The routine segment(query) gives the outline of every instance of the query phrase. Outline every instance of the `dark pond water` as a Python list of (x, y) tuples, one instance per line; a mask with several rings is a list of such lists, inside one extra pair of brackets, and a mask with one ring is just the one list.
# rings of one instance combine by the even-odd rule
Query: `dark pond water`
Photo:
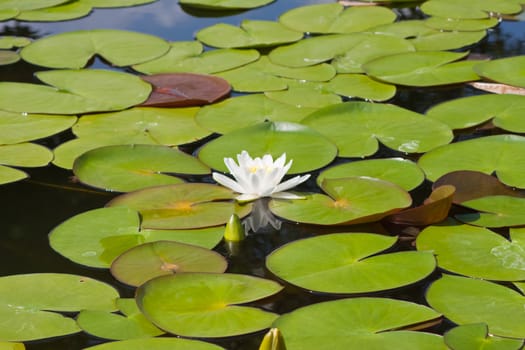
[[(104, 206), (115, 195), (89, 189), (72, 181), (72, 173), (54, 166), (44, 168), (28, 169), (31, 179), (0, 187), (0, 197), (2, 205), (0, 212), (0, 275), (42, 272), (57, 272), (87, 275), (110, 283), (118, 288), (123, 296), (131, 297), (134, 291), (116, 283), (107, 270), (90, 269), (73, 263), (51, 250), (47, 238), (49, 231), (63, 221), (79, 213)], [(192, 40), (195, 31), (218, 22), (225, 22), (238, 25), (242, 19), (262, 19), (275, 20), (279, 14), (291, 8), (311, 3), (329, 3), (334, 1), (320, 1), (280, 0), (266, 7), (222, 17), (211, 17), (210, 13), (189, 12), (173, 0), (160, 0), (152, 4), (130, 8), (96, 10), (89, 16), (82, 19), (57, 23), (35, 23), (11, 21), (0, 23), (0, 35), (18, 35), (36, 38), (54, 33), (82, 29), (109, 28), (132, 30), (155, 35), (171, 41)], [(313, 227), (282, 223), (280, 229), (268, 226), (256, 234), (250, 235), (241, 248), (239, 255), (230, 258), (228, 271), (270, 277), (264, 268), (264, 257), (278, 246), (301, 237), (311, 236), (325, 231)], [(495, 58), (525, 54), (525, 22), (505, 22), (491, 31), (488, 38), (471, 50), (477, 53), (490, 55)], [(478, 93), (469, 87), (446, 87), (448, 88), (412, 89), (400, 90), (392, 102), (415, 111), (422, 112), (432, 105), (444, 100)], [(323, 296), (315, 296), (288, 287), (285, 292), (264, 304), (280, 314), (310, 303), (330, 299)], [(57, 339), (26, 343), (28, 350), (61, 349), (80, 349), (104, 341), (82, 334)], [(38, 68), (22, 62), (16, 64), (0, 67), (0, 80), (34, 82), (32, 75)], [(424, 289), (432, 277), (412, 287), (380, 295), (424, 303)], [(257, 349), (262, 335), (248, 336), (217, 342), (229, 349)], [(378, 225), (363, 227), (351, 227), (346, 230), (399, 233), (398, 227), (384, 228)], [(43, 145), (53, 148), (73, 135), (66, 133), (39, 141)], [(400, 10), (400, 16), (407, 18), (419, 18), (423, 16), (414, 8)], [(416, 198), (427, 194), (428, 186), (422, 186), (414, 192)], [(393, 155), (391, 151), (382, 151), (377, 157)], [(399, 249), (410, 249), (410, 243), (401, 243)], [(439, 333), (449, 325), (445, 324), (433, 330)], [(107, 68), (103, 63), (96, 61), (92, 66)], [(219, 245), (218, 250), (226, 254), (227, 248)], [(340, 227), (331, 232), (343, 231)], [(313, 182), (305, 186), (314, 187)]]

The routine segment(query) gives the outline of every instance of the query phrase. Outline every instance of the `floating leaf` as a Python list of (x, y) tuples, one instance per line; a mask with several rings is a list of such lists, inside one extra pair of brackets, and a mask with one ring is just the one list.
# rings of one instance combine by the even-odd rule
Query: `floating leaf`
[[(51, 70), (37, 72), (36, 76), (45, 83), (54, 87), (27, 83), (5, 82), (0, 82), (0, 109), (22, 113), (75, 114), (99, 111), (110, 111), (124, 109), (142, 102), (148, 97), (152, 87), (137, 76), (121, 72), (101, 70)], [(27, 103), (27, 96), (31, 96), (31, 104)]]
[(381, 179), (395, 184), (408, 191), (412, 190), (422, 183), (424, 179), (424, 173), (416, 164), (408, 160), (401, 158), (387, 158), (383, 159), (371, 159), (340, 164), (329, 168), (320, 173), (316, 180), (317, 184), (321, 185), (324, 179), (343, 178), (357, 176), (363, 176)]
[(479, 61), (465, 61), (453, 62), (464, 57), (468, 53), (463, 53), (436, 51), (423, 51), (421, 52), (415, 52), (403, 53), (382, 57), (369, 62), (363, 65), (364, 71), (369, 75), (380, 80), (390, 83), (411, 86), (431, 86), (451, 84), (477, 80), (480, 78), (474, 73), (473, 68)]
[(423, 279), (433, 272), (436, 264), (433, 255), (429, 253), (420, 254), (416, 252), (398, 252), (378, 255), (396, 242), (397, 238), (366, 233), (339, 233), (326, 235), (300, 240), (287, 244), (272, 252), (266, 259), (266, 265), (269, 270), (278, 277), (292, 284), (308, 290), (327, 293), (361, 293), (388, 290), (411, 284)]
[(33, 42), (21, 51), (21, 55), (24, 60), (37, 65), (53, 68), (65, 68), (76, 69), (84, 67), (93, 56), (97, 54), (101, 56), (106, 60), (117, 66), (129, 66), (154, 59), (166, 53), (169, 49), (169, 44), (161, 38), (141, 33), (110, 29), (94, 29), (68, 32), (47, 36)]
[(425, 20), (425, 25), (432, 28), (440, 30), (453, 31), (477, 31), (491, 28), (496, 26), (500, 23), (497, 17), (484, 18), (480, 19), (457, 19), (446, 17), (431, 16)]
[(184, 183), (176, 185), (157, 186), (137, 191), (116, 197), (107, 205), (112, 206), (123, 206), (137, 210), (141, 214), (143, 227), (153, 229), (181, 229), (207, 227), (225, 224), (231, 215), (235, 213), (242, 217), (248, 214), (252, 206), (248, 204), (241, 206), (233, 201), (236, 193), (223, 187), (204, 183)]
[(373, 79), (363, 74), (339, 74), (325, 84), (325, 89), (339, 95), (351, 98), (358, 98), (375, 101), (385, 101), (395, 96), (396, 92), (396, 85), (386, 84)]
[(5, 0), (0, 3), (0, 21), (8, 20), (17, 16), (23, 11), (28, 11), (37, 9), (41, 9), (54, 6), (63, 3), (67, 2), (69, 0)]
[(525, 279), (525, 246), (523, 242), (525, 235), (521, 232), (511, 232), (511, 241), (487, 229), (460, 224), (448, 226), (431, 226), (423, 230), (419, 235), (416, 242), (418, 250), (432, 250), (437, 258), (438, 266), (449, 271), (476, 278), (505, 281), (516, 281)]
[(0, 339), (11, 341), (26, 341), (46, 338), (76, 333), (80, 331), (74, 320), (49, 311), (72, 312), (84, 309), (114, 311), (115, 307), (114, 302), (119, 293), (111, 286), (87, 277), (65, 274), (41, 273), (39, 274), (30, 274), (5, 276), (0, 278), (0, 292), (2, 299), (0, 306)]
[(522, 340), (499, 337), (489, 334), (487, 325), (483, 323), (478, 323), (474, 324), (468, 324), (455, 327), (445, 333), (444, 340), (448, 347), (453, 350), (459, 350), (466, 349), (479, 350), (483, 349), (490, 350), (518, 350), (522, 348), (524, 342)]
[(287, 27), (303, 32), (328, 34), (329, 33), (348, 33), (365, 31), (378, 25), (393, 22), (397, 16), (392, 10), (382, 7), (350, 7), (345, 9), (341, 4), (335, 3), (330, 4), (316, 4), (298, 7), (290, 10), (284, 13), (279, 17), (279, 21)]
[(496, 126), (512, 132), (525, 132), (525, 122), (522, 117), (525, 110), (525, 96), (505, 94), (500, 95), (486, 94), (455, 99), (436, 105), (429, 109), (426, 113), (428, 116), (441, 121), (448, 125), (453, 129), (461, 129), (475, 126), (490, 120)]
[(209, 169), (197, 159), (175, 148), (157, 145), (118, 145), (99, 148), (87, 152), (75, 160), (73, 171), (79, 180), (86, 184), (109, 191), (128, 192), (147, 187), (180, 183), (185, 181), (167, 173), (204, 175), (210, 173)]
[(114, 277), (121, 282), (133, 286), (138, 287), (154, 277), (168, 275), (191, 272), (198, 272), (221, 273), (225, 271), (227, 267), (227, 263), (226, 259), (216, 252), (200, 247), (176, 242), (164, 241), (158, 241), (139, 245), (125, 252), (112, 262), (111, 272)]
[(4, 184), (18, 181), (24, 179), (28, 177), (28, 174), (20, 170), (1, 165), (0, 166), (0, 184)]
[(83, 115), (72, 129), (74, 134), (82, 139), (86, 138), (86, 143), (93, 143), (93, 139), (115, 140), (115, 144), (123, 143), (146, 144), (180, 145), (197, 141), (209, 135), (210, 132), (199, 126), (196, 122), (195, 117), (200, 108), (178, 108), (136, 107), (122, 111), (110, 113)]
[(151, 321), (161, 328), (167, 331), (181, 336), (215, 338), (251, 333), (268, 328), (278, 315), (255, 307), (241, 306), (235, 305), (251, 302), (278, 293), (283, 287), (273, 281), (246, 275), (232, 274), (185, 273), (172, 276), (158, 277), (145, 283), (137, 289), (136, 298), (138, 306)]
[(275, 159), (285, 153), (288, 159), (292, 159), (293, 163), (288, 174), (301, 173), (319, 168), (331, 162), (336, 156), (336, 147), (330, 141), (315, 131), (303, 125), (285, 122), (264, 122), (248, 127), (235, 130), (207, 143), (199, 150), (198, 157), (207, 165), (217, 170), (226, 172), (227, 168), (224, 164), (224, 157), (236, 157), (242, 150), (246, 150), (253, 157), (261, 157), (266, 154), (271, 154)]
[(261, 56), (258, 61), (243, 66), (238, 68), (219, 73), (216, 75), (225, 79), (232, 84), (234, 90), (244, 92), (260, 92), (276, 90), (285, 90), (289, 85), (289, 81), (282, 78), (289, 78), (304, 81), (326, 81), (335, 76), (335, 71), (333, 67), (327, 64), (322, 64), (305, 67), (288, 67), (275, 64), (268, 60), (267, 56)]
[(260, 55), (258, 51), (254, 49), (220, 49), (203, 52), (203, 46), (198, 42), (173, 42), (167, 54), (151, 61), (133, 66), (134, 69), (140, 72), (148, 74), (184, 72), (207, 74), (211, 74), (220, 72), (235, 68), (254, 61), (258, 59)]
[(116, 7), (133, 6), (151, 3), (156, 1), (158, 0), (80, 0), (80, 1), (88, 4), (94, 7), (101, 8), (111, 8)]
[(224, 23), (218, 23), (200, 30), (195, 35), (198, 40), (208, 46), (223, 48), (247, 48), (256, 47), (275, 46), (297, 41), (303, 37), (303, 33), (288, 28), (277, 22), (270, 21), (250, 20), (243, 20), (239, 27)]
[(376, 221), (411, 204), (411, 198), (409, 194), (396, 185), (388, 182), (372, 178), (362, 177), (351, 177), (353, 178), (325, 179), (320, 187), (329, 195), (317, 194), (309, 194), (305, 199), (293, 200), (283, 200), (275, 199), (270, 201), (269, 206), (271, 211), (276, 215), (291, 221), (321, 225), (333, 225), (352, 224)]
[(453, 185), (456, 189), (454, 195), (453, 201), (455, 204), (459, 204), (465, 201), (487, 196), (502, 195), (518, 197), (524, 197), (525, 194), (519, 191), (514, 190), (500, 182), (496, 177), (475, 171), (454, 171), (444, 175), (436, 180), (433, 185), (433, 189), (443, 185)]
[(77, 317), (76, 321), (82, 330), (94, 336), (105, 339), (122, 340), (138, 338), (146, 338), (158, 336), (165, 333), (148, 321), (138, 308), (134, 299), (124, 299), (120, 298), (115, 302), (124, 315), (119, 315), (105, 311), (87, 310), (82, 310)]
[(21, 12), (16, 18), (17, 20), (24, 21), (32, 21), (49, 22), (62, 21), (80, 18), (88, 15), (92, 11), (92, 7), (82, 1), (75, 1), (67, 3), (51, 7)]
[(293, 67), (304, 67), (327, 61), (336, 58), (334, 64), (338, 72), (345, 73), (351, 73), (362, 72), (362, 65), (372, 59), (395, 53), (405, 52), (414, 50), (413, 46), (406, 40), (388, 35), (368, 33), (353, 33), (351, 34), (336, 34), (311, 37), (293, 44), (279, 47), (271, 51), (269, 55), (270, 60), (277, 64)]
[(5, 50), (0, 50), (0, 66), (12, 64), (17, 62), (21, 59), (18, 53), (13, 51)]
[(37, 144), (29, 143), (19, 143), (21, 144), (1, 145), (0, 148), (0, 164), (24, 167), (39, 167), (48, 165), (51, 160), (52, 160), (53, 156), (51, 151), (45, 147)]
[(343, 100), (341, 97), (334, 93), (327, 87), (326, 83), (320, 82), (313, 82), (309, 81), (303, 82), (295, 80), (288, 80), (288, 89), (280, 91), (266, 91), (265, 95), (271, 99), (276, 101), (293, 105), (299, 108), (321, 108), (330, 105), (339, 103)]
[(424, 202), (421, 206), (408, 209), (392, 215), (386, 218), (386, 220), (399, 224), (417, 226), (424, 226), (441, 222), (446, 219), (451, 208), (455, 191), (454, 186), (448, 185), (444, 185), (434, 189), (429, 197)]
[(263, 94), (248, 94), (250, 95), (232, 97), (220, 102), (201, 108), (197, 113), (195, 118), (198, 124), (216, 133), (224, 134), (244, 127), (248, 127), (266, 121), (284, 121), (297, 123), (316, 109), (305, 107), (299, 107), (270, 99)]
[(503, 84), (494, 83), (480, 82), (472, 82), (466, 84), (480, 90), (498, 94), (508, 94), (525, 95), (525, 88), (521, 88), (509, 85)]
[(525, 56), (517, 56), (513, 57), (503, 58), (476, 64), (473, 68), (476, 73), (481, 76), (497, 82), (519, 87), (525, 88)]
[(114, 342), (105, 343), (83, 349), (86, 350), (140, 350), (144, 349), (157, 350), (175, 350), (173, 349), (182, 350), (223, 350), (225, 349), (217, 345), (206, 342), (194, 340), (173, 337), (167, 338), (134, 339)]
[(492, 1), (471, 0), (459, 2), (452, 0), (430, 0), (422, 4), (421, 9), (425, 14), (432, 16), (436, 16), (455, 19), (480, 19), (489, 17), (490, 13), (510, 14), (522, 12), (521, 6), (515, 1), (504, 0)]
[(24, 350), (26, 349), (23, 343), (18, 343), (6, 342), (0, 341), (0, 350)]
[(288, 314), (282, 316), (272, 325), (282, 331), (287, 350), (308, 350), (349, 349), (385, 349), (394, 347), (409, 350), (425, 349), (432, 350), (442, 350), (446, 349), (440, 336), (434, 334), (401, 330), (405, 328), (414, 327), (439, 318), (440, 314), (425, 306), (405, 301), (383, 298), (352, 298), (318, 303), (299, 308)]
[(69, 128), (77, 121), (77, 117), (60, 115), (47, 115), (29, 114), (15, 113), (4, 111), (0, 111), (0, 144), (11, 144), (24, 142), (38, 139), (50, 136), (56, 134)]
[(501, 195), (483, 197), (462, 202), (461, 205), (471, 209), (479, 211), (479, 213), (473, 213), (459, 214), (454, 217), (461, 221), (473, 225), (487, 227), (496, 227), (519, 226), (525, 225), (525, 198), (520, 198)]
[(501, 182), (507, 185), (525, 189), (525, 177), (523, 174), (525, 170), (525, 138), (517, 135), (495, 135), (455, 143), (437, 148), (427, 153), (420, 158), (418, 162), (419, 166), (423, 169), (428, 179), (433, 181), (447, 173), (460, 170), (470, 170), (482, 172), (486, 174), (491, 174), (495, 172)]
[(402, 152), (413, 153), (422, 153), (451, 141), (453, 136), (451, 130), (444, 124), (411, 111), (393, 105), (351, 101), (330, 106), (320, 109), (306, 117), (302, 122), (321, 133), (330, 139), (338, 146), (340, 157), (352, 157), (372, 155), (377, 151), (379, 146), (378, 141), (388, 147)]
[(53, 229), (49, 236), (50, 245), (53, 249), (74, 262), (93, 267), (108, 268), (113, 260), (125, 251), (139, 244), (164, 240), (171, 240), (201, 246), (207, 248), (213, 248), (222, 238), (224, 227), (217, 227), (198, 230), (154, 230), (140, 229), (140, 223), (138, 213), (130, 209), (122, 207), (114, 207), (91, 210), (77, 215), (65, 221)]
[(229, 94), (231, 88), (227, 81), (218, 77), (213, 76), (188, 73), (174, 73), (172, 74), (160, 74), (148, 76), (142, 76), (142, 79), (153, 85), (153, 90), (149, 98), (141, 104), (142, 106), (165, 107), (198, 106), (205, 104), (211, 104), (223, 98)]
[(179, 0), (180, 4), (193, 7), (209, 9), (216, 10), (222, 10), (249, 9), (267, 5), (275, 0), (253, 0), (248, 3), (243, 0)]
[(449, 275), (444, 275), (442, 278), (433, 283), (427, 291), (426, 298), (430, 306), (458, 325), (477, 323), (486, 323), (491, 334), (504, 337), (525, 338), (525, 313), (523, 313), (524, 296), (514, 290), (501, 285), (482, 280)]
[(0, 36), (0, 49), (10, 49), (18, 47), (22, 47), (26, 46), (31, 43), (31, 39), (30, 39), (26, 37), (18, 36)]
[(414, 46), (417, 51), (428, 51), (449, 50), (458, 49), (478, 43), (486, 37), (487, 32), (483, 30), (479, 31), (462, 32), (454, 31), (445, 31), (437, 30), (434, 32), (409, 40)]

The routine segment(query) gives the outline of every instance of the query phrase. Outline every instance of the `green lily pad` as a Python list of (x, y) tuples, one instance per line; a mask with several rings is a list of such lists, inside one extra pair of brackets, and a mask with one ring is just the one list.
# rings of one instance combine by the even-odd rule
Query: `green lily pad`
[(497, 82), (519, 87), (525, 88), (525, 55), (519, 56), (498, 59), (477, 64), (473, 68), (476, 73), (481, 76)]
[(80, 1), (88, 4), (94, 7), (100, 8), (104, 8), (123, 7), (141, 5), (155, 2), (156, 0), (80, 0)]
[(279, 47), (273, 50), (268, 54), (271, 61), (277, 64), (293, 67), (304, 67), (324, 62), (336, 58), (334, 64), (338, 72), (343, 73), (351, 73), (362, 72), (361, 66), (365, 63), (375, 58), (402, 52), (413, 51), (413, 45), (404, 39), (390, 35), (367, 33), (353, 33), (351, 34), (335, 34), (311, 37), (293, 44)]
[(202, 183), (184, 183), (175, 185), (158, 186), (140, 190), (116, 197), (107, 206), (123, 206), (137, 210), (141, 214), (143, 227), (153, 229), (177, 229), (200, 228), (225, 224), (234, 212), (244, 218), (251, 210), (251, 204), (239, 205), (233, 201), (236, 193), (224, 187)]
[(254, 49), (220, 49), (203, 52), (203, 47), (201, 43), (197, 42), (173, 42), (167, 54), (155, 59), (142, 64), (134, 65), (133, 69), (146, 74), (185, 72), (207, 74), (211, 74), (220, 72), (239, 67), (243, 65), (257, 60), (260, 55), (258, 51)]
[[(124, 109), (140, 103), (147, 99), (151, 91), (151, 85), (143, 81), (139, 77), (126, 73), (102, 70), (52, 70), (36, 72), (36, 76), (43, 82), (53, 86), (46, 86), (28, 83), (0, 82), (0, 109), (23, 113), (61, 114), (75, 114), (100, 111), (111, 111)], [(28, 105), (28, 96), (31, 96), (31, 103)]]
[(133, 286), (138, 287), (154, 277), (168, 275), (191, 272), (223, 273), (227, 267), (227, 263), (226, 259), (216, 252), (200, 247), (176, 242), (166, 241), (158, 241), (139, 245), (125, 252), (112, 262), (111, 272), (114, 277), (121, 282)]
[(6, 342), (0, 341), (0, 350), (24, 350), (26, 349), (23, 343)]
[(218, 23), (200, 30), (195, 35), (198, 40), (208, 46), (223, 48), (248, 48), (255, 47), (276, 46), (297, 41), (303, 38), (303, 33), (288, 28), (277, 22), (270, 21), (250, 20), (243, 20), (239, 27), (224, 23)]
[(248, 94), (250, 95), (232, 97), (215, 104), (202, 107), (196, 114), (195, 119), (198, 124), (211, 131), (218, 133), (223, 134), (242, 128), (251, 126), (266, 121), (284, 121), (297, 123), (307, 115), (313, 112), (315, 108), (299, 107), (270, 99), (263, 94)]
[(196, 107), (176, 108), (136, 107), (122, 111), (107, 113), (85, 115), (80, 118), (77, 124), (73, 126), (72, 131), (79, 138), (95, 138), (114, 139), (120, 143), (125, 139), (134, 144), (160, 144), (174, 146), (194, 142), (207, 136), (211, 133), (198, 125), (195, 118), (200, 109)]
[(2, 301), (0, 305), (0, 339), (11, 341), (24, 341), (40, 339), (76, 333), (80, 331), (74, 320), (50, 311), (67, 312), (72, 312), (84, 309), (112, 311), (116, 309), (114, 302), (119, 293), (112, 287), (106, 284), (87, 277), (67, 274), (42, 273), (40, 274), (30, 274), (5, 276), (0, 278), (0, 290), (2, 297)]
[(199, 151), (198, 155), (199, 159), (209, 166), (220, 171), (226, 172), (227, 168), (224, 164), (224, 157), (234, 157), (244, 149), (253, 157), (261, 157), (265, 154), (271, 154), (275, 159), (285, 153), (288, 159), (292, 159), (293, 163), (288, 174), (302, 173), (319, 168), (329, 163), (335, 158), (337, 150), (333, 143), (315, 131), (303, 125), (286, 122), (264, 122), (251, 126), (233, 131), (205, 144)]
[(336, 73), (333, 67), (327, 64), (322, 64), (305, 67), (291, 67), (281, 66), (273, 63), (265, 56), (261, 56), (258, 60), (238, 68), (215, 74), (225, 79), (231, 84), (234, 90), (244, 92), (261, 92), (275, 90), (285, 90), (288, 86), (288, 80), (282, 78), (289, 78), (304, 81), (327, 81), (334, 77)]
[(494, 17), (479, 19), (455, 19), (443, 17), (431, 16), (425, 20), (425, 25), (432, 28), (440, 30), (451, 31), (476, 31), (488, 29), (497, 26), (499, 22), (498, 18)]
[(92, 335), (100, 338), (116, 340), (122, 340), (138, 338), (148, 338), (158, 336), (165, 333), (148, 321), (138, 308), (134, 299), (126, 299), (118, 298), (116, 303), (123, 315), (116, 314), (98, 310), (82, 310), (77, 317), (76, 321), (82, 330)]
[(523, 305), (525, 301), (525, 297), (517, 291), (498, 284), (482, 280), (449, 275), (444, 275), (442, 278), (433, 283), (427, 291), (426, 298), (430, 306), (458, 325), (477, 323), (486, 323), (491, 334), (504, 337), (519, 338), (525, 338), (525, 315), (523, 311)]
[(475, 19), (488, 18), (491, 13), (510, 14), (522, 12), (521, 6), (516, 1), (504, 0), (489, 1), (485, 0), (470, 0), (459, 2), (452, 0), (430, 0), (421, 5), (421, 10), (426, 14), (432, 16), (436, 16), (455, 19)]
[(358, 98), (375, 101), (385, 101), (395, 96), (396, 92), (396, 85), (386, 84), (373, 79), (363, 74), (339, 74), (325, 84), (325, 89), (339, 95), (351, 98)]
[(461, 129), (475, 126), (491, 120), (494, 125), (508, 131), (515, 132), (525, 132), (525, 123), (522, 116), (525, 111), (525, 96), (506, 94), (484, 94), (486, 95), (472, 96), (452, 100), (434, 106), (425, 113), (431, 117), (447, 124), (453, 129)]
[(275, 0), (253, 0), (248, 3), (243, 0), (179, 0), (179, 3), (186, 6), (216, 10), (239, 10), (250, 9), (260, 7), (269, 4)]
[(17, 16), (20, 12), (18, 9), (14, 8), (4, 8), (0, 7), (0, 21), (4, 21), (8, 20)]
[(46, 147), (37, 144), (29, 143), (19, 143), (21, 144), (0, 145), (0, 164), (12, 166), (29, 167), (39, 167), (48, 165), (53, 157), (52, 152)]
[(62, 21), (80, 18), (88, 15), (92, 11), (92, 7), (81, 1), (74, 1), (72, 2), (68, 2), (56, 6), (39, 9), (23, 11), (18, 15), (16, 17), (17, 20), (26, 21), (32, 21), (49, 22)]
[(446, 348), (441, 337), (433, 334), (403, 330), (420, 324), (438, 319), (440, 315), (435, 311), (425, 306), (404, 301), (384, 298), (352, 298), (318, 303), (297, 309), (290, 313), (282, 316), (273, 324), (282, 332), (287, 350), (310, 350), (349, 349), (377, 349), (400, 348), (408, 350), (424, 349), (433, 350), (445, 350)]
[(485, 30), (471, 31), (467, 32), (453, 31), (448, 31), (436, 30), (435, 32), (431, 32), (424, 35), (408, 40), (414, 46), (417, 51), (428, 51), (449, 50), (458, 49), (478, 43), (486, 37), (487, 33)]
[(364, 71), (369, 75), (380, 80), (390, 83), (411, 86), (431, 86), (451, 84), (477, 80), (480, 78), (474, 73), (473, 68), (480, 61), (465, 61), (453, 62), (465, 57), (467, 53), (462, 53), (438, 51), (423, 51), (417, 52), (402, 53), (378, 58), (363, 65)]
[(29, 177), (30, 176), (26, 173), (20, 170), (1, 165), (0, 166), (0, 184), (4, 184), (19, 181)]
[(336, 3), (330, 4), (316, 4), (299, 7), (290, 10), (282, 14), (279, 18), (280, 23), (288, 27), (298, 31), (312, 33), (321, 33), (325, 34), (332, 33), (348, 33), (365, 31), (378, 25), (393, 22), (397, 16), (392, 10), (382, 7), (377, 6), (363, 7), (350, 7), (346, 8), (340, 4)]
[(45, 8), (50, 7), (67, 2), (69, 0), (4, 0), (0, 5), (0, 20), (6, 20), (13, 17), (17, 16), (21, 11), (26, 11)]
[(320, 173), (316, 180), (317, 184), (321, 185), (324, 179), (344, 178), (346, 177), (363, 176), (381, 179), (395, 184), (408, 191), (412, 190), (422, 183), (424, 179), (424, 173), (416, 164), (409, 160), (401, 158), (386, 158), (384, 159), (374, 159), (357, 161), (336, 165), (325, 170)]
[(340, 157), (360, 157), (374, 154), (379, 148), (378, 141), (390, 148), (407, 153), (422, 153), (450, 142), (453, 136), (451, 130), (444, 124), (411, 111), (392, 105), (352, 101), (322, 108), (303, 119), (302, 123), (321, 133), (330, 139), (338, 146)]
[(279, 292), (283, 287), (274, 281), (246, 275), (232, 274), (186, 273), (170, 276), (161, 276), (147, 282), (137, 289), (136, 298), (138, 306), (148, 319), (164, 330), (181, 336), (210, 338), (231, 336), (250, 333), (269, 328), (278, 315), (255, 307), (241, 306), (236, 305), (250, 302), (270, 296)]
[(0, 49), (9, 49), (26, 46), (31, 43), (31, 39), (27, 38), (28, 37), (16, 36), (0, 36)]
[(418, 250), (432, 250), (437, 258), (438, 266), (449, 271), (476, 278), (505, 281), (515, 281), (525, 279), (525, 246), (522, 240), (525, 236), (522, 232), (514, 232), (511, 236), (511, 241), (487, 229), (465, 225), (453, 225), (449, 226), (431, 226), (425, 229), (419, 234), (416, 242)]
[(183, 174), (204, 175), (210, 173), (210, 169), (203, 164), (197, 159), (175, 148), (158, 145), (118, 145), (99, 148), (87, 152), (75, 160), (73, 171), (80, 181), (91, 186), (110, 191), (128, 192), (147, 187), (180, 183), (185, 181), (177, 177), (169, 175), (170, 173)]
[(183, 243), (196, 245), (211, 249), (221, 240), (224, 232), (224, 226), (195, 230), (155, 230), (139, 229), (140, 222), (138, 213), (130, 209), (122, 207), (113, 207), (92, 210), (77, 215), (65, 221), (53, 229), (49, 236), (50, 245), (53, 249), (67, 258), (77, 263), (92, 267), (106, 268), (110, 267), (112, 261), (125, 251), (135, 246), (145, 243), (163, 240), (171, 240)]
[(173, 337), (169, 338), (164, 338), (134, 339), (105, 343), (83, 349), (86, 350), (139, 350), (143, 349), (156, 350), (175, 350), (173, 349), (182, 350), (223, 350), (225, 349), (217, 345), (206, 342), (194, 340)]
[(482, 172), (486, 174), (491, 174), (495, 172), (501, 182), (507, 185), (525, 189), (525, 156), (521, 156), (525, 151), (525, 138), (517, 135), (494, 135), (455, 143), (437, 148), (425, 154), (419, 159), (418, 164), (424, 171), (428, 179), (433, 181), (450, 172), (460, 170), (472, 170)]
[(60, 115), (49, 115), (27, 114), (15, 113), (4, 111), (0, 111), (0, 124), (2, 132), (0, 132), (0, 144), (9, 144), (20, 143), (50, 136), (56, 134), (69, 128), (77, 121), (77, 117)]
[(352, 178), (329, 179), (324, 180), (320, 187), (329, 195), (319, 194), (308, 194), (305, 199), (291, 200), (281, 200), (275, 199), (270, 201), (269, 206), (270, 210), (276, 215), (291, 221), (305, 223), (321, 225), (335, 225), (352, 224), (376, 221), (403, 208), (410, 206), (412, 200), (408, 193), (392, 183), (377, 179), (365, 177), (350, 177)]
[(432, 253), (404, 252), (377, 255), (381, 252), (389, 248), (397, 241), (397, 237), (392, 237), (366, 233), (339, 233), (326, 235), (300, 240), (287, 244), (272, 252), (266, 259), (266, 265), (269, 270), (278, 277), (292, 284), (308, 290), (329, 293), (361, 293), (388, 290), (411, 284), (423, 279), (433, 272), (436, 264)]
[(37, 65), (53, 68), (65, 68), (76, 69), (84, 67), (93, 56), (97, 54), (116, 66), (129, 66), (154, 59), (168, 52), (170, 45), (161, 38), (141, 33), (110, 29), (96, 29), (67, 32), (48, 36), (35, 41), (21, 50), (21, 55), (24, 60)]
[(21, 59), (18, 53), (13, 51), (7, 50), (0, 50), (0, 66), (12, 64), (17, 62)]
[(471, 209), (479, 211), (479, 213), (456, 214), (455, 218), (471, 225), (487, 227), (496, 227), (519, 226), (525, 225), (525, 215), (523, 214), (525, 207), (525, 198), (520, 198), (502, 195), (488, 196), (470, 200), (461, 203), (461, 205)]
[(288, 89), (279, 91), (266, 91), (265, 95), (271, 99), (276, 101), (293, 105), (299, 108), (320, 108), (342, 102), (342, 98), (328, 88), (326, 83), (322, 82), (303, 81), (293, 80), (288, 80)]
[(489, 334), (487, 325), (483, 323), (477, 323), (475, 324), (467, 324), (455, 327), (448, 331), (444, 335), (444, 340), (448, 347), (453, 350), (517, 350), (521, 349), (524, 343), (523, 340), (514, 339), (499, 337)]

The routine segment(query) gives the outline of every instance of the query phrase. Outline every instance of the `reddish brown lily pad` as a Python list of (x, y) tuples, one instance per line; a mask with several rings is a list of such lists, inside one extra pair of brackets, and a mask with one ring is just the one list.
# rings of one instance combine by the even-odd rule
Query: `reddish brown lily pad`
[(423, 205), (413, 208), (405, 210), (387, 217), (386, 220), (397, 224), (420, 226), (424, 226), (441, 222), (447, 218), (449, 211), (451, 207), (455, 191), (455, 187), (451, 185), (441, 185), (443, 186), (436, 187), (428, 198), (424, 201)]
[(525, 192), (516, 190), (514, 190), (500, 182), (496, 177), (483, 173), (475, 171), (456, 171), (445, 174), (434, 182), (433, 187), (435, 189), (440, 186), (447, 185), (451, 185), (455, 187), (456, 191), (454, 194), (453, 203), (458, 204), (466, 201), (488, 196), (502, 195), (516, 197), (525, 197)]
[(161, 74), (141, 76), (142, 79), (152, 84), (153, 90), (148, 99), (140, 106), (163, 107), (199, 106), (213, 103), (223, 98), (229, 94), (231, 87), (227, 81), (221, 78), (209, 75), (189, 73), (171, 73), (167, 74)]

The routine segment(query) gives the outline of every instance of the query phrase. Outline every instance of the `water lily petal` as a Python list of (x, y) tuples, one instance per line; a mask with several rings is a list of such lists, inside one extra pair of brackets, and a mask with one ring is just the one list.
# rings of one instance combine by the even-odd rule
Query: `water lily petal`
[(309, 179), (310, 175), (311, 174), (309, 174), (301, 176), (297, 176), (282, 183), (281, 183), (274, 188), (273, 193), (285, 191), (286, 190), (296, 186), (304, 182)]
[(290, 192), (276, 192), (278, 193), (274, 193), (270, 196), (273, 198), (284, 199), (303, 199), (307, 198), (304, 196), (300, 196)]
[(242, 194), (236, 197), (236, 199), (237, 201), (242, 202), (247, 202), (255, 200), (261, 197), (258, 196), (253, 194)]
[(213, 179), (220, 184), (236, 192), (241, 193), (245, 190), (236, 182), (230, 178), (222, 174), (213, 172), (215, 173), (212, 174)]

